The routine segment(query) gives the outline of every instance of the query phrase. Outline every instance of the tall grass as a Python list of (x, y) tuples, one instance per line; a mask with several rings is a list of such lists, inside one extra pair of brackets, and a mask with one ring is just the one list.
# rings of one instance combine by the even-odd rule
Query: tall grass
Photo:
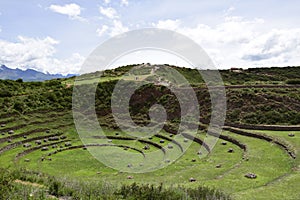
[[(121, 199), (136, 200), (134, 199), (143, 200), (191, 200), (195, 199), (200, 200), (228, 200), (231, 198), (220, 191), (200, 186), (194, 189), (177, 186), (178, 187), (164, 187), (162, 184), (158, 185), (150, 185), (146, 184), (140, 185), (134, 183), (130, 185), (123, 185), (119, 187), (111, 184), (100, 181), (96, 182), (93, 181), (89, 182), (78, 181), (54, 177), (50, 177), (44, 174), (28, 171), (21, 169), (11, 171), (8, 169), (0, 169), (0, 199), (50, 199), (54, 197), (66, 199), (74, 199), (78, 200), (93, 199), (101, 199), (110, 200)], [(30, 184), (25, 184), (14, 182), (18, 179), (24, 181), (29, 181)], [(30, 183), (36, 183), (40, 184), (38, 187)]]

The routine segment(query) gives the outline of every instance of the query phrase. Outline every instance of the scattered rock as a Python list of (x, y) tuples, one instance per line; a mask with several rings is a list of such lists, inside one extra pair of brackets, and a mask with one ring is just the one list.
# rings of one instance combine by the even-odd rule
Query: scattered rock
[(43, 142), (48, 142), (48, 140), (46, 139), (44, 139)]
[(128, 150), (128, 147), (124, 147), (123, 150)]
[(97, 172), (97, 174), (101, 174), (101, 172)]
[(23, 161), (27, 162), (30, 162), (30, 159), (26, 159)]
[(28, 137), (25, 135), (22, 137), (25, 139)]
[(132, 164), (128, 164), (127, 167), (130, 168), (132, 167)]
[(43, 157), (41, 157), (41, 161), (44, 161), (45, 158)]
[(41, 140), (37, 140), (36, 139), (35, 144), (40, 145), (41, 145), (42, 141)]
[(150, 137), (147, 139), (151, 140), (154, 138)]
[(114, 134), (117, 136), (120, 134), (117, 132)]
[(5, 133), (1, 133), (1, 135), (5, 135)]
[(51, 146), (53, 147), (51, 148), (57, 148), (57, 145), (55, 144)]
[(173, 149), (173, 146), (169, 144), (167, 147), (169, 148), (167, 149)]
[(289, 133), (288, 136), (290, 137), (294, 137), (296, 135), (292, 133)]
[(1, 124), (1, 127), (5, 127), (7, 125), (5, 124)]
[(9, 134), (14, 134), (14, 131), (13, 130), (9, 130), (8, 133)]
[(48, 129), (44, 132), (49, 133), (50, 133), (50, 130)]
[(160, 140), (160, 143), (164, 143), (165, 141), (164, 140)]
[(191, 177), (189, 180), (191, 182), (196, 182), (196, 179)]
[(65, 147), (69, 147), (73, 145), (69, 142), (65, 142), (65, 145), (64, 143)]
[(256, 179), (257, 177), (257, 175), (253, 173), (249, 173), (245, 174), (245, 177), (251, 179)]
[(168, 159), (165, 160), (166, 163), (170, 163), (170, 160)]
[(223, 141), (220, 143), (223, 145), (227, 145), (227, 142)]
[(8, 143), (12, 143), (12, 140), (10, 139), (7, 140)]
[(64, 135), (59, 138), (61, 139), (66, 139), (67, 137), (68, 136), (64, 136)]
[(47, 147), (42, 147), (41, 151), (48, 151), (50, 149)]
[(127, 176), (127, 179), (133, 179), (133, 176)]
[(52, 161), (52, 158), (48, 158), (48, 161)]
[(184, 142), (188, 142), (188, 139), (186, 138), (185, 137)]
[(169, 137), (173, 137), (173, 134), (170, 134)]
[(222, 166), (221, 164), (218, 164), (214, 167), (219, 168), (223, 167)]
[(196, 162), (196, 159), (192, 159), (192, 162)]
[(112, 143), (112, 140), (110, 139), (106, 142), (111, 143)]
[(229, 148), (228, 151), (228, 153), (233, 153), (235, 151), (231, 148)]
[(87, 147), (84, 147), (81, 149), (86, 150), (87, 150)]
[(196, 153), (198, 154), (196, 155), (202, 155), (202, 152), (200, 151)]
[(151, 148), (149, 147), (151, 146), (147, 145), (142, 148), (145, 150), (149, 150)]
[(30, 145), (32, 144), (27, 143), (23, 144), (23, 146), (24, 148), (28, 148), (32, 146)]

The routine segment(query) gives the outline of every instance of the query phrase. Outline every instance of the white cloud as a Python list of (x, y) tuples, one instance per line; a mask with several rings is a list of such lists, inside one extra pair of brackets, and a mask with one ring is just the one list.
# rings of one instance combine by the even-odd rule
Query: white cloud
[(106, 4), (108, 4), (112, 1), (110, 0), (104, 0), (105, 5)]
[(244, 49), (241, 56), (244, 60), (264, 63), (268, 62), (272, 63), (276, 62), (283, 63), (288, 60), (293, 60), (294, 56), (299, 57), (300, 53), (300, 39), (299, 37), (300, 33), (300, 29), (296, 29), (282, 30), (277, 29), (269, 32), (253, 39), (251, 43), (247, 44)]
[(114, 19), (119, 18), (119, 17), (115, 9), (111, 7), (109, 7), (105, 8), (100, 6), (99, 8), (99, 12), (103, 15), (110, 19)]
[(129, 4), (128, 0), (121, 0), (121, 6), (128, 6)]
[(157, 28), (166, 29), (175, 30), (179, 28), (181, 23), (181, 21), (177, 19), (176, 20), (172, 20), (168, 19), (169, 20), (160, 20), (156, 23), (158, 24), (153, 23), (151, 24)]
[(70, 19), (75, 19), (84, 20), (82, 19), (84, 18), (80, 17), (81, 11), (81, 7), (78, 5), (73, 3), (71, 4), (67, 4), (62, 6), (58, 5), (52, 5), (48, 8), (52, 11), (61, 14), (69, 16)]
[(106, 25), (104, 25), (100, 28), (96, 30), (98, 31), (95, 31), (99, 34), (97, 35), (101, 37), (102, 36), (108, 31), (109, 27)]
[(123, 25), (123, 23), (119, 20), (114, 20), (113, 22), (113, 26), (110, 31), (110, 36), (114, 36), (125, 32), (129, 31), (129, 28)]
[(105, 34), (109, 35), (111, 37), (115, 36), (122, 33), (129, 31), (129, 27), (125, 26), (122, 22), (123, 21), (117, 20), (113, 20), (111, 25), (110, 26), (104, 25), (102, 25), (102, 27), (97, 29), (96, 31), (99, 37), (103, 36)]
[(300, 29), (289, 29), (267, 30), (263, 27), (267, 25), (263, 19), (256, 19), (248, 20), (241, 17), (233, 16), (225, 16), (223, 21), (215, 26), (211, 26), (204, 24), (199, 24), (193, 27), (184, 25), (184, 23), (179, 20), (162, 20), (152, 24), (155, 27), (160, 28), (164, 28), (176, 31), (189, 37), (202, 46), (207, 53), (211, 56), (211, 58), (223, 68), (228, 68), (234, 66), (244, 67), (263, 66), (278, 66), (295, 65), (300, 62), (299, 54), (300, 56)]
[(55, 46), (60, 42), (50, 37), (47, 37), (43, 39), (30, 38), (21, 36), (19, 36), (17, 42), (11, 42), (3, 40), (0, 40), (0, 63), (12, 68), (17, 68), (25, 69), (30, 68), (45, 72), (54, 73), (60, 73), (64, 74), (71, 73), (79, 73), (79, 68), (83, 62), (84, 58), (78, 54), (73, 54), (70, 58), (61, 60), (54, 57), (56, 52)]

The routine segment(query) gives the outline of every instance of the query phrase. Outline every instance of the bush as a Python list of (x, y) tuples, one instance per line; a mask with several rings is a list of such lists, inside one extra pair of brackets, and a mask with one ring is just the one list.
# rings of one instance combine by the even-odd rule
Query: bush
[(297, 85), (295, 84), (300, 84), (300, 79), (290, 79), (286, 81), (286, 84)]

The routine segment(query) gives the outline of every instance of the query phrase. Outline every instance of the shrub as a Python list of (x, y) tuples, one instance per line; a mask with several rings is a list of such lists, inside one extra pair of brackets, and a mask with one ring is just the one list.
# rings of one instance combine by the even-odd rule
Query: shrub
[(289, 79), (285, 82), (288, 84), (300, 84), (300, 79)]

